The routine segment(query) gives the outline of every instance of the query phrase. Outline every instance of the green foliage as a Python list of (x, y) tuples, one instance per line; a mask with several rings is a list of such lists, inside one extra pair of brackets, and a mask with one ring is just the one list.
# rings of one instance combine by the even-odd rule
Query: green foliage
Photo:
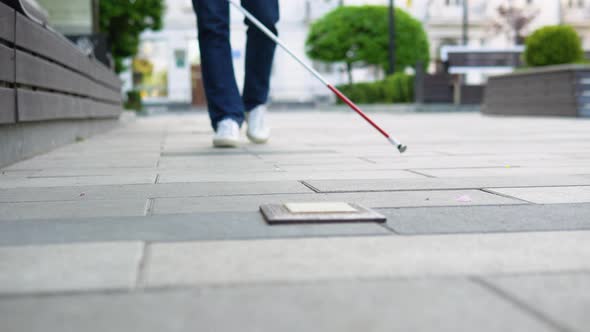
[(371, 83), (359, 83), (340, 86), (338, 88), (354, 102), (362, 104), (383, 103), (409, 103), (414, 101), (414, 76), (401, 73), (395, 73), (394, 75), (388, 76), (385, 80)]
[[(349, 98), (356, 103), (361, 104), (384, 103), (384, 97), (383, 92), (382, 85), (377, 83), (354, 83), (356, 84), (351, 84), (340, 86), (337, 88)], [(337, 104), (343, 104), (343, 101), (337, 100)]]
[(526, 49), (524, 54), (524, 58), (527, 65), (533, 67), (572, 63), (584, 62), (584, 53), (580, 38), (575, 30), (569, 26), (547, 26), (537, 30), (526, 39)]
[(401, 73), (396, 73), (396, 74), (388, 76), (385, 80), (381, 82), (383, 91), (384, 97), (385, 102), (394, 103), (399, 103), (397, 102), (405, 103), (414, 101), (414, 76)]
[[(388, 65), (389, 31), (388, 7), (367, 5), (365, 6), (342, 6), (332, 11), (312, 24), (306, 42), (306, 48), (308, 56), (313, 59), (326, 62), (344, 62), (348, 64), (359, 63), (377, 65), (387, 71)], [(401, 9), (396, 9), (395, 13), (396, 17), (396, 71), (403, 71), (406, 67), (415, 65), (418, 60), (422, 61), (425, 65), (429, 63), (429, 45), (427, 36), (420, 22)]]
[(154, 30), (160, 30), (162, 27), (162, 19), (165, 8), (164, 0), (100, 0), (100, 28), (101, 32), (106, 33), (112, 46), (112, 51), (115, 61), (115, 68), (118, 73), (125, 70), (122, 61), (126, 58), (135, 56), (137, 54), (140, 40), (140, 34), (144, 31), (149, 29)]
[(132, 90), (127, 92), (127, 99), (124, 106), (126, 110), (133, 110), (137, 112), (141, 111), (142, 109), (142, 98), (139, 90)]

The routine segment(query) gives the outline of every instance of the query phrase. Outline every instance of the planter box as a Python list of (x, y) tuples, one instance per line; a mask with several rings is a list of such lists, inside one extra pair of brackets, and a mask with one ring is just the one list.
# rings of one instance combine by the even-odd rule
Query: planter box
[(529, 69), (509, 74), (490, 77), (485, 92), (483, 113), (488, 114), (506, 115), (547, 116), (590, 117), (590, 65), (561, 65), (533, 69)]

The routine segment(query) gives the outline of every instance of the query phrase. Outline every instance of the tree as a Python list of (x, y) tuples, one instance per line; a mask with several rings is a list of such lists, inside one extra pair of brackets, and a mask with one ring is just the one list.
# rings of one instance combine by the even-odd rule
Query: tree
[(582, 43), (578, 34), (575, 29), (569, 26), (547, 26), (537, 30), (526, 39), (526, 47), (524, 57), (526, 64), (533, 67), (583, 62), (585, 58), (584, 51), (582, 47)]
[(149, 29), (154, 30), (160, 30), (162, 27), (162, 19), (165, 8), (163, 0), (100, 0), (100, 30), (107, 35), (111, 45), (111, 49), (115, 62), (115, 70), (118, 72), (125, 70), (123, 63), (124, 58), (132, 57), (137, 54), (140, 40), (140, 34), (144, 31)]
[[(345, 6), (337, 8), (312, 24), (306, 42), (306, 50), (309, 57), (316, 60), (332, 63), (344, 62), (347, 66), (350, 84), (352, 82), (351, 72), (353, 64), (376, 65), (387, 71), (388, 66), (389, 29), (388, 10), (387, 6), (372, 6)], [(420, 22), (401, 9), (396, 9), (395, 29), (396, 33), (396, 62), (395, 67), (397, 71), (404, 71), (407, 67), (415, 65), (417, 61), (422, 61), (426, 66), (430, 60), (428, 39)]]
[(499, 19), (492, 22), (492, 27), (495, 33), (502, 33), (506, 34), (507, 38), (514, 40), (515, 45), (522, 45), (525, 39), (524, 33), (529, 24), (538, 16), (539, 11), (515, 6), (511, 0), (508, 4), (502, 5), (497, 8), (497, 12)]

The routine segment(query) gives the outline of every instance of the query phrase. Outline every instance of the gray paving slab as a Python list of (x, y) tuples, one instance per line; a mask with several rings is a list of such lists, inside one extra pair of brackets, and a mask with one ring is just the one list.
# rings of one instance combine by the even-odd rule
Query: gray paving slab
[(0, 294), (14, 294), (87, 290), (128, 289), (134, 287), (139, 263), (143, 253), (143, 244), (138, 242), (122, 243), (73, 244), (69, 245), (0, 247)]
[(266, 170), (273, 170), (273, 164), (266, 163), (258, 159), (230, 158), (225, 157), (223, 158), (215, 158), (205, 157), (203, 158), (160, 158), (158, 165), (158, 169), (195, 169), (202, 170), (220, 168), (224, 170), (236, 172), (246, 172)]
[(286, 155), (260, 156), (260, 160), (266, 163), (274, 163), (282, 165), (329, 165), (327, 164), (336, 165), (341, 165), (349, 163), (371, 163), (371, 162), (353, 155), (335, 154), (324, 154), (322, 155), (307, 155), (303, 158), (299, 155)]
[(150, 246), (146, 267), (141, 279), (146, 287), (178, 286), (183, 285), (227, 285), (257, 283), (400, 277), (448, 276), (453, 275), (479, 275), (544, 272), (577, 271), (590, 269), (590, 231), (567, 232), (517, 233), (423, 236), (403, 237), (398, 236), (288, 239), (236, 241), (221, 241), (154, 244)]
[(590, 273), (564, 273), (562, 274), (530, 275), (507, 277), (487, 277), (485, 280), (512, 298), (522, 303), (561, 326), (563, 331), (575, 331), (582, 332), (587, 331), (590, 324), (590, 318), (588, 314), (590, 306)]
[(32, 202), (4, 203), (0, 203), (0, 220), (48, 219), (67, 218), (85, 218), (111, 216), (143, 216), (146, 212), (148, 201), (143, 199), (125, 200), (105, 200), (83, 201)]
[(370, 208), (391, 207), (444, 206), (487, 205), (520, 204), (524, 202), (476, 190), (465, 190), (459, 191), (449, 190), (447, 191), (424, 191), (390, 192), (345, 193), (331, 194), (301, 194), (257, 196), (209, 197), (174, 198), (163, 198), (155, 199), (153, 207), (153, 214), (166, 214), (225, 211), (257, 211), (262, 204), (278, 204), (292, 202), (331, 201), (336, 202), (357, 203)]
[(160, 177), (159, 183), (200, 182), (209, 182), (213, 181), (217, 182), (226, 181), (230, 182), (249, 181), (283, 181), (309, 179), (381, 179), (385, 178), (390, 179), (415, 179), (424, 178), (424, 176), (401, 170), (377, 170), (317, 171), (312, 172), (308, 171), (288, 172), (279, 169), (275, 171), (267, 171), (251, 172), (247, 174), (230, 172), (221, 172), (214, 170), (205, 173), (189, 172), (163, 173)]
[[(360, 157), (347, 161), (345, 160), (332, 166), (337, 166), (344, 167), (348, 164), (359, 167), (363, 165), (373, 167), (373, 169), (397, 169), (452, 168), (500, 167), (501, 169), (508, 164), (497, 161), (491, 161), (482, 157), (478, 158), (452, 157), (441, 158), (425, 157), (403, 156), (392, 156), (388, 158)], [(298, 165), (293, 161), (279, 161), (278, 165), (291, 165), (292, 169), (296, 169), (296, 166), (305, 165), (314, 166), (323, 165), (315, 163), (315, 159), (310, 162), (302, 162)], [(512, 167), (520, 164), (512, 163)], [(359, 164), (360, 161), (364, 164)], [(286, 168), (290, 170), (291, 168)]]
[(304, 180), (308, 183), (321, 192), (344, 192), (367, 191), (422, 190), (453, 189), (469, 189), (492, 188), (515, 187), (530, 187), (567, 186), (590, 185), (590, 176), (584, 176), (561, 175), (557, 176), (538, 176), (504, 177), (499, 176), (485, 177), (438, 178), (406, 179), (349, 179), (327, 180)]
[[(562, 142), (559, 140), (552, 142), (538, 142), (532, 144), (525, 142), (515, 145), (514, 142), (504, 142), (510, 144), (497, 144), (499, 143), (485, 144), (489, 142), (482, 142), (467, 147), (457, 148), (450, 146), (441, 146), (441, 150), (449, 154), (458, 156), (465, 155), (496, 155), (500, 154), (507, 155), (513, 155), (518, 156), (524, 153), (546, 153), (548, 144), (560, 142), (559, 149), (560, 153), (563, 154), (570, 153), (568, 154), (580, 153), (582, 152), (587, 153), (588, 149), (578, 144), (567, 144), (570, 142)], [(522, 135), (519, 137), (514, 137), (514, 139), (521, 139), (526, 135)]]
[(95, 185), (140, 184), (153, 184), (156, 180), (156, 172), (149, 174), (139, 174), (119, 175), (109, 176), (111, 175), (99, 176), (75, 176), (71, 177), (67, 176), (63, 177), (28, 177), (4, 179), (0, 179), (0, 188), (4, 189), (9, 188), (31, 188), (54, 187), (90, 186)]
[(567, 187), (544, 187), (522, 188), (509, 188), (493, 189), (494, 192), (515, 197), (539, 204), (577, 203), (585, 203), (590, 202), (590, 186), (573, 186)]
[(36, 158), (19, 162), (11, 166), (5, 168), (5, 170), (47, 169), (57, 168), (60, 169), (65, 169), (94, 168), (92, 169), (105, 168), (109, 169), (114, 168), (146, 168), (144, 167), (154, 168), (157, 162), (157, 158), (138, 158), (122, 157), (119, 159), (112, 158), (108, 155), (104, 156), (100, 156), (64, 159), (58, 159)]
[(105, 160), (105, 158), (112, 158), (108, 156), (89, 158), (84, 158), (84, 160), (72, 158), (59, 160), (33, 160), (20, 162), (5, 169), (10, 170), (23, 170), (27, 169), (62, 170), (93, 169), (122, 169), (145, 168), (154, 168), (157, 162), (157, 158), (150, 158), (130, 160), (123, 157), (117, 159)]
[(195, 135), (185, 140), (170, 140), (168, 139), (163, 141), (161, 155), (165, 158), (217, 158), (226, 157), (231, 159), (260, 160), (254, 154), (242, 148), (230, 149), (214, 149), (211, 145), (210, 139), (212, 132), (205, 135)]
[(259, 212), (215, 213), (172, 215), (145, 217), (114, 217), (75, 219), (45, 219), (4, 221), (0, 222), (0, 246), (8, 246), (42, 244), (52, 244), (88, 242), (143, 241), (153, 242), (184, 241), (200, 241), (277, 238), (320, 237), (378, 235), (392, 235), (391, 231), (374, 223), (355, 224), (351, 223), (337, 224), (297, 225), (268, 226)]
[(294, 149), (286, 147), (277, 149), (275, 148), (262, 147), (257, 149), (255, 148), (241, 149), (222, 151), (224, 150), (213, 150), (202, 152), (186, 151), (188, 152), (166, 152), (161, 155), (168, 157), (178, 157), (201, 156), (218, 155), (222, 154), (227, 155), (244, 155), (244, 154), (253, 156), (262, 155), (296, 155), (325, 154), (335, 154), (337, 151), (322, 149)]
[(590, 169), (588, 166), (576, 166), (572, 167), (527, 167), (483, 168), (444, 169), (412, 169), (435, 177), (466, 177), (489, 176), (498, 176), (515, 177), (537, 175), (569, 175), (590, 174)]
[[(147, 149), (139, 148), (135, 145), (125, 149), (119, 149), (115, 148), (107, 150), (96, 145), (91, 145), (88, 143), (94, 143), (94, 137), (93, 140), (79, 142), (75, 145), (66, 146), (51, 152), (50, 154), (43, 155), (32, 158), (35, 160), (68, 160), (74, 162), (81, 162), (80, 158), (93, 160), (108, 157), (114, 160), (120, 160), (129, 159), (146, 161), (144, 160), (158, 160), (160, 157), (160, 153), (159, 149), (152, 149), (153, 151)], [(157, 142), (152, 143), (157, 146)], [(112, 144), (117, 142), (109, 142)], [(110, 144), (107, 141), (105, 144)], [(133, 139), (131, 136), (129, 139)]]
[[(30, 188), (8, 188), (0, 191), (0, 202), (24, 202), (47, 201), (60, 201), (64, 200), (71, 201), (107, 200), (122, 199), (142, 199), (168, 197), (196, 197), (219, 196), (283, 194), (312, 193), (311, 189), (297, 181), (284, 181), (282, 182), (240, 182), (234, 183), (230, 182), (210, 183), (212, 182), (193, 183), (155, 184), (120, 185), (81, 186)], [(0, 176), (0, 182), (4, 179)]]
[(590, 204), (560, 204), (556, 205), (481, 206), (461, 207), (439, 207), (395, 209), (381, 209), (377, 211), (387, 217), (387, 225), (397, 233), (406, 235), (427, 234), (447, 234), (470, 233), (553, 231), (582, 230), (590, 230)]
[(338, 171), (342, 172), (347, 171), (375, 171), (379, 170), (383, 171), (386, 170), (405, 169), (405, 167), (385, 166), (373, 164), (366, 162), (360, 161), (351, 163), (351, 162), (343, 164), (311, 164), (293, 165), (295, 164), (286, 165), (280, 163), (276, 165), (287, 172), (304, 172), (302, 171), (313, 172)]
[(585, 158), (577, 158), (571, 155), (564, 155), (552, 152), (520, 154), (518, 155), (505, 155), (501, 154), (493, 155), (477, 155), (479, 154), (454, 156), (455, 155), (427, 156), (423, 156), (405, 155), (401, 157), (392, 155), (388, 156), (383, 155), (363, 156), (377, 164), (400, 164), (411, 165), (408, 167), (423, 168), (458, 168), (495, 166), (508, 167), (537, 166), (541, 165), (550, 166), (567, 166), (571, 163), (586, 163), (589, 161)]
[(41, 171), (39, 170), (16, 170), (14, 171), (0, 170), (0, 175), (3, 179), (11, 177), (20, 178), (24, 177), (33, 176)]
[[(248, 145), (236, 150), (215, 150), (210, 147), (211, 130), (205, 113), (144, 118), (105, 134), (14, 165), (0, 175), (0, 183), (32, 183), (30, 187), (0, 189), (0, 247), (23, 248), (44, 243), (47, 247), (108, 242), (150, 241), (146, 269), (139, 279), (144, 288), (131, 293), (109, 292), (98, 309), (89, 305), (87, 290), (97, 289), (80, 286), (71, 297), (55, 295), (69, 289), (50, 291), (52, 295), (0, 295), (0, 302), (60, 300), (47, 309), (37, 307), (25, 317), (47, 331), (48, 320), (33, 321), (30, 317), (56, 317), (75, 330), (112, 330), (112, 325), (91, 324), (94, 316), (105, 324), (132, 321), (121, 330), (143, 330), (135, 317), (155, 317), (144, 330), (186, 329), (173, 322), (193, 322), (192, 302), (205, 291), (221, 291), (205, 299), (206, 303), (231, 303), (231, 310), (221, 310), (224, 319), (241, 309), (247, 319), (274, 309), (259, 292), (242, 301), (232, 296), (244, 290), (271, 287), (284, 282), (286, 287), (308, 280), (318, 298), (306, 297), (300, 307), (313, 308), (325, 298), (327, 311), (318, 311), (326, 325), (318, 324), (308, 312), (288, 306), (285, 311), (295, 311), (290, 325), (329, 330), (364, 330), (374, 322), (360, 314), (363, 325), (347, 322), (349, 303), (328, 300), (343, 293), (350, 298), (380, 298), (383, 286), (357, 289), (358, 280), (396, 277), (469, 276), (510, 275), (521, 273), (555, 273), (590, 270), (590, 239), (586, 219), (588, 204), (539, 206), (474, 189), (488, 188), (590, 186), (590, 152), (588, 124), (578, 119), (501, 119), (462, 114), (426, 114), (396, 115), (375, 112), (376, 119), (410, 145), (408, 153), (402, 156), (349, 112), (270, 114), (275, 134), (268, 146)], [(481, 283), (469, 284), (510, 307), (494, 316), (488, 302), (477, 305), (483, 295), (471, 292), (447, 294), (448, 277), (422, 293), (408, 283), (406, 293), (386, 293), (379, 309), (388, 310), (393, 302), (409, 308), (402, 315), (378, 312), (380, 318), (399, 321), (401, 331), (438, 330), (439, 325), (454, 330), (480, 331), (488, 327), (505, 332), (515, 325), (520, 330), (544, 330), (534, 325), (512, 323), (515, 312), (547, 323), (545, 315), (529, 310)], [(259, 203), (282, 201), (304, 201), (308, 199), (359, 202), (391, 213), (389, 228), (407, 236), (396, 236), (390, 230), (373, 225), (313, 225), (278, 228), (265, 226), (257, 211)], [(431, 298), (441, 294), (451, 299), (436, 308), (436, 316), (425, 316)], [(115, 179), (135, 179), (160, 174), (160, 183), (118, 184)], [(317, 194), (296, 181), (307, 180), (317, 189), (340, 192), (334, 195)], [(473, 312), (480, 324), (444, 325), (464, 323), (456, 318)], [(179, 302), (160, 297), (170, 285), (176, 289)], [(351, 293), (330, 287), (343, 279), (351, 281)], [(74, 308), (80, 316), (59, 316), (60, 308)], [(130, 297), (129, 303), (116, 307), (113, 296)], [(151, 307), (136, 299), (154, 294)], [(275, 301), (290, 292), (271, 293), (267, 296)], [(193, 292), (187, 286), (216, 285)], [(563, 202), (583, 197), (564, 193)], [(26, 310), (11, 302), (8, 307), (26, 314)], [(98, 179), (86, 184), (75, 177)], [(390, 328), (394, 323), (386, 322), (376, 328)], [(47, 269), (58, 274), (59, 263)], [(429, 178), (431, 170), (444, 178)], [(54, 180), (62, 186), (44, 186)], [(343, 321), (352, 327), (338, 328)], [(18, 331), (33, 328), (17, 326)], [(145, 198), (156, 198), (148, 205)], [(292, 294), (306, 293), (300, 288)]]
[[(162, 153), (162, 157), (200, 157), (223, 156), (232, 156), (237, 157), (244, 156), (244, 158), (253, 160), (257, 158), (253, 154), (243, 149), (235, 149), (219, 150), (211, 149), (209, 144), (206, 151), (196, 151), (192, 150), (180, 151), (170, 151), (169, 149), (165, 149)], [(176, 142), (168, 142), (164, 143), (170, 146), (177, 146), (180, 145)], [(190, 141), (189, 146), (194, 146), (195, 143), (191, 142)]]
[(108, 168), (102, 168), (49, 168), (36, 170), (10, 170), (4, 171), (8, 174), (17, 174), (22, 171), (25, 175), (27, 171), (36, 173), (26, 176), (33, 178), (71, 177), (114, 176), (150, 176), (155, 177), (159, 171), (152, 167), (130, 168), (126, 167)]
[(323, 332), (394, 331), (479, 331), (483, 332), (516, 331), (556, 331), (509, 302), (505, 301), (481, 287), (466, 280), (458, 279), (439, 280), (399, 280), (361, 281), (203, 289), (166, 291), (124, 294), (97, 294), (35, 298), (17, 298), (0, 300), (0, 318), (5, 332), (28, 331), (77, 331), (121, 331), (168, 332), (192, 330), (197, 331), (319, 331)]

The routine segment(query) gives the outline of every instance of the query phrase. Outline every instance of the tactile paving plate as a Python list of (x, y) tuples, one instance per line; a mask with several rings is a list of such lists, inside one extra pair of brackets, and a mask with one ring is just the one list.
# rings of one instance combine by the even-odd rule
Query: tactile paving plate
[[(372, 222), (385, 223), (386, 217), (374, 211), (354, 203), (338, 203), (338, 205), (346, 204), (352, 207), (345, 212), (316, 212), (322, 210), (315, 207), (308, 212), (303, 211), (294, 213), (288, 208), (289, 204), (269, 204), (260, 206), (260, 210), (268, 224), (275, 225), (285, 224), (318, 223), (345, 223)], [(328, 203), (333, 207), (336, 203)], [(311, 206), (312, 203), (306, 203)]]

